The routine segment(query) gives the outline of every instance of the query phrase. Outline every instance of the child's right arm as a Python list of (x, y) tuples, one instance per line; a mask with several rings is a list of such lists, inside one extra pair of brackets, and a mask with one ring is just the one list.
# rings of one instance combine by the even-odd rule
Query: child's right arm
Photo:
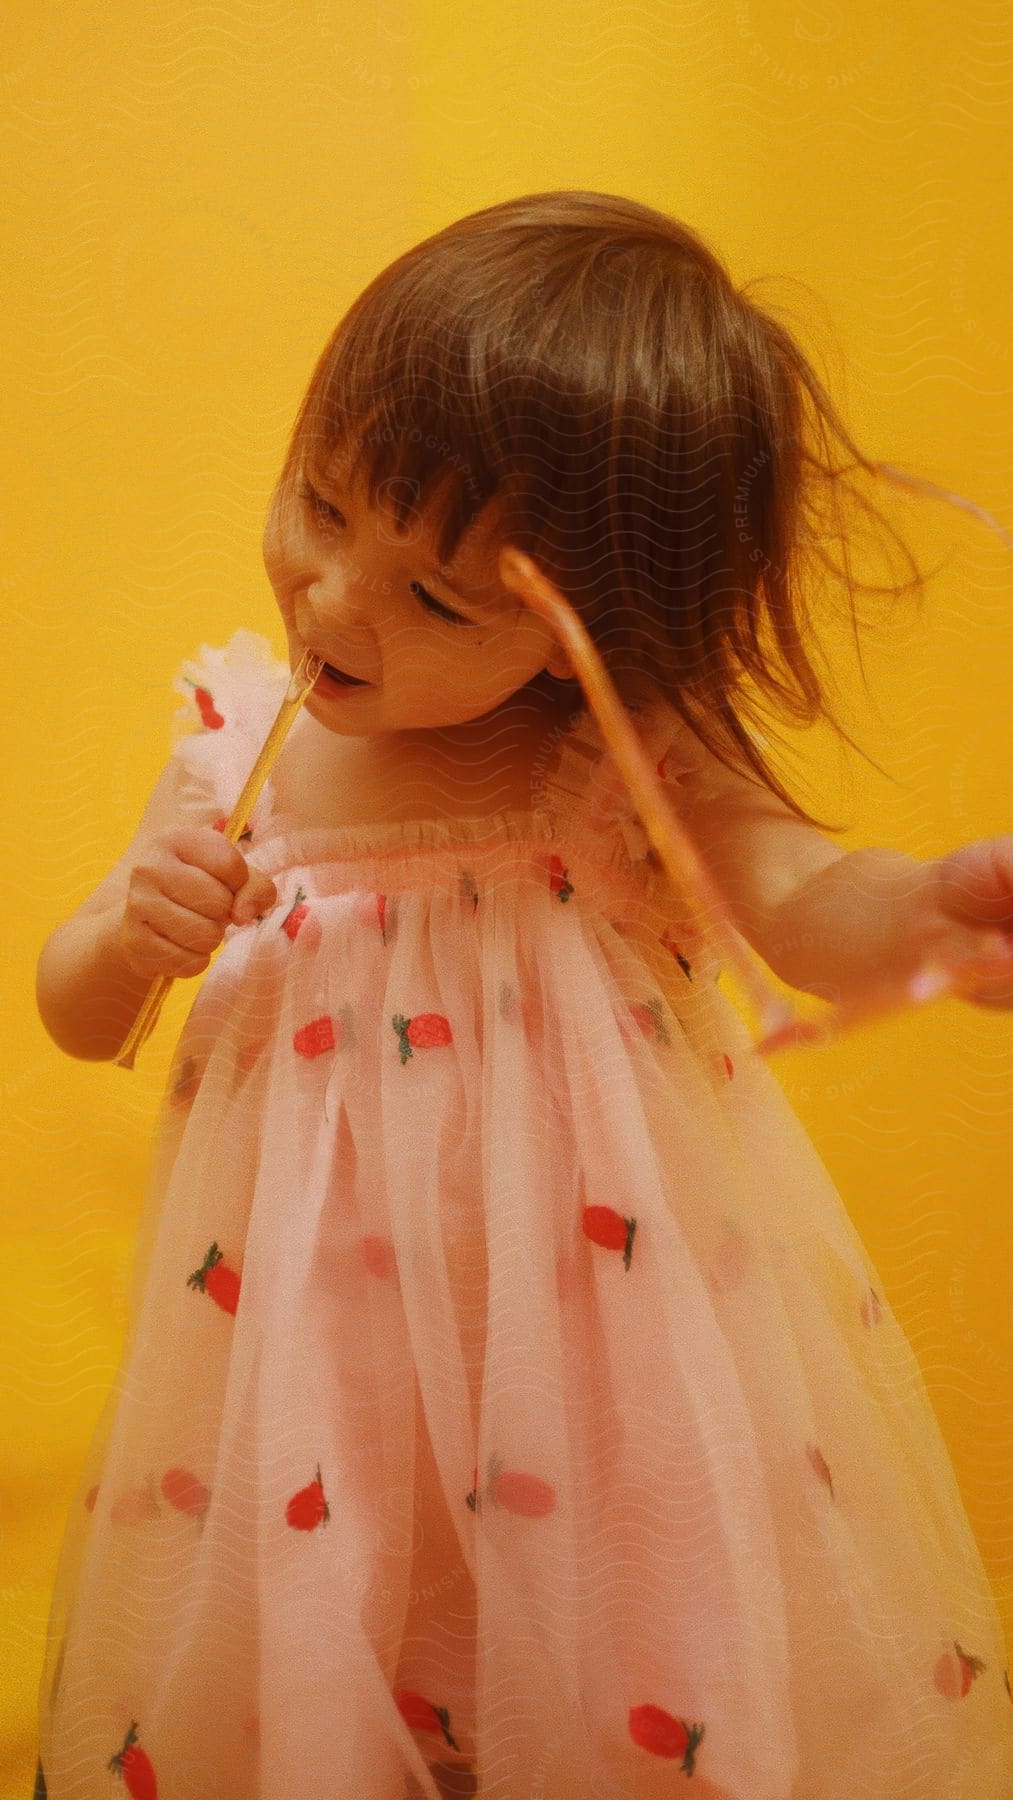
[(37, 963), (36, 994), (39, 1015), (51, 1039), (67, 1054), (85, 1060), (113, 1060), (125, 1040), (156, 976), (187, 977), (204, 972), (229, 923), (254, 916), (278, 898), (273, 881), (248, 865), (241, 852), (211, 825), (180, 825), (181, 764), (173, 757), (160, 775), (131, 844), (97, 888), (45, 941)]

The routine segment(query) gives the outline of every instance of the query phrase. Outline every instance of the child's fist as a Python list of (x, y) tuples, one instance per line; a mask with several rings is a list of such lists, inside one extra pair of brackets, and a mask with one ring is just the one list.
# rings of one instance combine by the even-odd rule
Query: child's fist
[(233, 901), (231, 917), (233, 923), (244, 924), (274, 907), (278, 899), (277, 889), (273, 880), (248, 864), (248, 879), (235, 896)]
[(985, 1008), (1013, 1011), (1013, 832), (968, 843), (939, 858), (932, 866), (934, 879), (928, 891), (931, 947), (934, 937), (951, 956), (957, 996)]
[(127, 964), (138, 975), (184, 977), (201, 973), (208, 965), (212, 953), (221, 943), (228, 925), (253, 916), (276, 903), (277, 893), (272, 880), (250, 866), (240, 851), (211, 826), (174, 828), (152, 841), (131, 872), (128, 890), (117, 932), (117, 942)]

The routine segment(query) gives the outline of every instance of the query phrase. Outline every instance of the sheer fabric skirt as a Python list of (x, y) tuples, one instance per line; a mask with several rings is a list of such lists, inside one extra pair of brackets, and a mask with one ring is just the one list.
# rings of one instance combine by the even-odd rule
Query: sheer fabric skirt
[[(277, 912), (231, 937), (199, 989), (173, 1061), (141, 1221), (124, 1355), (82, 1474), (58, 1570), (39, 1718), (49, 1800), (107, 1800), (111, 1790), (175, 1800), (400, 1800), (479, 1794), (489, 1800), (667, 1800), (682, 1784), (711, 1800), (998, 1800), (1013, 1788), (1013, 1720), (998, 1613), (917, 1364), (827, 1171), (702, 956), (696, 965), (592, 869), (603, 911), (565, 904), (538, 857), (492, 839), (473, 845), (466, 874), (436, 853), (288, 870)], [(298, 931), (282, 928), (300, 891), (307, 905)]]

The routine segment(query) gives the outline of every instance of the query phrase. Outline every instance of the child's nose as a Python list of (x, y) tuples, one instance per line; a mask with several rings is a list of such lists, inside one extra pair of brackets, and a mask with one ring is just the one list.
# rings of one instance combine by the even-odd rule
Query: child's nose
[(365, 645), (370, 625), (375, 623), (378, 610), (378, 596), (369, 592), (369, 583), (342, 568), (329, 567), (317, 574), (307, 587), (307, 600), (319, 629), (318, 633), (348, 642), (350, 646), (358, 639)]

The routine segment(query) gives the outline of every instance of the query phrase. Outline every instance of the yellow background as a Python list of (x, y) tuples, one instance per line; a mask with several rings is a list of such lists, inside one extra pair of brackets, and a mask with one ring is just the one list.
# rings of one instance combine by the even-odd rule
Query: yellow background
[[(0, 1534), (4, 1795), (27, 1800), (35, 1767), (35, 1698), (50, 1587), (66, 1506), (123, 1341), (126, 1279), (156, 1109), (173, 1041), (196, 987), (177, 983), (134, 1072), (67, 1059), (48, 1039), (34, 1010), (34, 965), (45, 935), (91, 891), (126, 845), (168, 752), (172, 672), (202, 641), (220, 645), (242, 623), (285, 645), (258, 554), (263, 513), (295, 408), (324, 339), (356, 292), (405, 246), (476, 207), (531, 190), (584, 187), (627, 194), (685, 217), (720, 251), (738, 282), (763, 274), (868, 452), (958, 491), (1012, 524), (1008, 230), (1010, 62), (1002, 17), (991, 4), (886, 7), (877, 0), (726, 0), (724, 5), (515, 0), (463, 16), (456, 0), (158, 6), (19, 0), (0, 26), (8, 274), (0, 581), (6, 618), (4, 964), (10, 976), (3, 1047), (5, 1304), (0, 1317), (4, 1440)], [(1013, 1639), (1013, 1426), (1010, 1246), (1012, 1016), (947, 1002), (881, 1023), (828, 1049), (780, 1055), (773, 1065), (837, 1182), (921, 1363)], [(926, 564), (948, 558), (922, 613), (881, 611), (863, 643), (868, 695), (839, 620), (830, 631), (844, 720), (893, 782), (819, 734), (799, 743), (800, 798), (851, 825), (843, 844), (891, 843), (921, 858), (1011, 827), (1011, 550), (971, 514), (884, 488), (879, 494)]]

